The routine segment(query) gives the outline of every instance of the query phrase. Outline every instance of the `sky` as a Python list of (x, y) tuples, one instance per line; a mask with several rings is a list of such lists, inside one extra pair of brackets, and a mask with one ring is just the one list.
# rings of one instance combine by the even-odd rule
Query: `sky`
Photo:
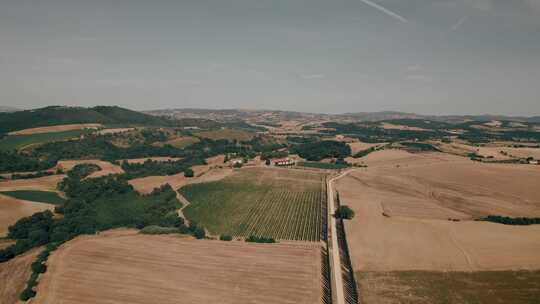
[(192, 107), (221, 109), (227, 108), (272, 109), (327, 113), (362, 112), (393, 110), (426, 114), (473, 114), (540, 115), (540, 0), (151, 0), (0, 0), (0, 105), (27, 109), (51, 105), (91, 106), (96, 105), (117, 105), (139, 110)]

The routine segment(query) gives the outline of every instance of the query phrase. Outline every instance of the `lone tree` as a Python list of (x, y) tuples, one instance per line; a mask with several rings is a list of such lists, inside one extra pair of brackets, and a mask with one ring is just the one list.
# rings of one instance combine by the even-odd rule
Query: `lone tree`
[(194, 171), (190, 168), (186, 169), (184, 172), (184, 176), (187, 177), (193, 177), (194, 175)]
[(353, 218), (354, 216), (355, 215), (353, 210), (351, 209), (346, 205), (342, 205), (335, 210), (334, 216), (339, 219), (347, 219), (349, 220)]

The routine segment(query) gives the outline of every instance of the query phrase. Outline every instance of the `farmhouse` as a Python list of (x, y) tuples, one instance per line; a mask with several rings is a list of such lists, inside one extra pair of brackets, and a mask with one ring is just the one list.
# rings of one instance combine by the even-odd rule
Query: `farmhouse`
[(295, 164), (295, 161), (289, 158), (282, 158), (284, 159), (280, 159), (274, 160), (274, 165), (277, 166), (290, 166)]
[(243, 165), (244, 162), (243, 159), (237, 158), (238, 159), (233, 159), (229, 160), (229, 166), (232, 167), (240, 165)]

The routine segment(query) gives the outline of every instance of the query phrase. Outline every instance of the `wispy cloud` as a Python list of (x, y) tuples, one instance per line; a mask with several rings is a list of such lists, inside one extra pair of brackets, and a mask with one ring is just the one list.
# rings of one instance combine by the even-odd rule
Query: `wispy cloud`
[(306, 79), (321, 79), (325, 78), (325, 75), (323, 74), (303, 74), (305, 75), (300, 75), (301, 78)]
[(465, 16), (460, 19), (451, 27), (451, 31), (455, 31), (461, 27), (465, 22), (468, 18), (469, 17)]
[(408, 74), (410, 75), (406, 75), (405, 79), (411, 81), (424, 82), (429, 83), (433, 81), (433, 79), (430, 75), (422, 74)]
[(405, 23), (409, 21), (408, 20), (400, 15), (378, 4), (368, 0), (360, 0), (364, 3), (388, 15), (400, 21)]
[(421, 65), (410, 65), (412, 66), (408, 66), (407, 69), (408, 72), (417, 72), (425, 70), (423, 69), (425, 68)]

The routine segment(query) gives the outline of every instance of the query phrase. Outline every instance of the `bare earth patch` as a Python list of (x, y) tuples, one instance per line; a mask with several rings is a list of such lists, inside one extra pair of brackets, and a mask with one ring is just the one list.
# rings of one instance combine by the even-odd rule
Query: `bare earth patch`
[(32, 214), (46, 210), (54, 210), (54, 205), (50, 204), (33, 202), (24, 200), (21, 200), (0, 194), (0, 236), (3, 236), (7, 234), (8, 228), (11, 225), (15, 224), (15, 222), (21, 218), (32, 215)]
[(417, 127), (406, 126), (404, 125), (399, 125), (388, 123), (382, 123), (381, 126), (381, 128), (386, 129), (403, 130), (414, 131), (430, 131), (430, 130)]
[(10, 135), (26, 135), (44, 133), (55, 132), (59, 132), (72, 130), (85, 129), (96, 129), (103, 126), (102, 124), (96, 123), (90, 123), (86, 124), (73, 124), (59, 125), (42, 127), (32, 128), (16, 131), (8, 133)]
[(192, 169), (194, 172), (194, 177), (190, 178), (185, 177), (183, 173), (167, 176), (151, 176), (129, 180), (129, 184), (132, 185), (137, 192), (144, 194), (150, 193), (154, 189), (166, 184), (169, 184), (173, 189), (177, 189), (187, 184), (194, 183), (200, 183), (220, 180), (226, 177), (232, 173), (232, 169), (226, 168), (218, 168), (223, 165), (224, 157), (225, 156), (221, 155), (206, 159), (207, 165), (201, 165), (193, 166)]
[(48, 270), (40, 279), (34, 303), (127, 303), (131, 304), (144, 303), (317, 303), (321, 300), (320, 262), (320, 246), (281, 244), (255, 244), (251, 243), (196, 240), (172, 236), (157, 236), (123, 233), (119, 235), (114, 234), (80, 237), (63, 245), (49, 257)]
[(31, 265), (34, 261), (42, 249), (36, 248), (26, 253), (16, 257), (9, 261), (0, 264), (0, 302), (5, 304), (22, 303), (19, 299), (19, 295), (25, 287), (28, 279), (31, 273)]
[[(510, 226), (485, 222), (463, 220), (459, 222), (448, 221), (447, 218), (469, 219), (474, 216), (493, 214), (531, 217), (540, 215), (540, 190), (537, 186), (540, 179), (540, 171), (530, 166), (487, 164), (476, 163), (463, 158), (434, 153), (408, 155), (390, 150), (385, 150), (368, 155), (371, 159), (370, 167), (355, 172), (339, 181), (336, 185), (343, 203), (348, 205), (358, 214), (353, 220), (347, 223), (346, 228), (354, 269), (358, 271), (426, 270), (441, 271), (461, 271), (533, 269), (540, 269), (540, 226)], [(389, 157), (384, 161), (385, 153)]]
[(171, 157), (147, 157), (149, 158), (144, 158), (130, 159), (124, 160), (126, 161), (130, 164), (141, 164), (147, 161), (148, 160), (159, 162), (176, 161), (181, 160), (181, 158)]
[(215, 140), (223, 139), (243, 141), (247, 141), (253, 138), (254, 134), (249, 132), (245, 131), (230, 129), (221, 129), (217, 130), (207, 131), (202, 131), (194, 133), (195, 136), (203, 138), (207, 138)]
[(96, 132), (96, 134), (102, 135), (111, 134), (121, 133), (131, 131), (136, 129), (134, 128), (111, 128), (107, 129), (103, 129)]
[(52, 175), (38, 178), (27, 179), (9, 180), (0, 182), (0, 191), (30, 190), (57, 191), (57, 184), (67, 175)]
[(94, 164), (100, 167), (102, 169), (99, 171), (97, 171), (88, 176), (88, 178), (92, 178), (104, 176), (111, 174), (120, 174), (124, 173), (123, 169), (119, 166), (113, 164), (109, 162), (98, 160), (64, 160), (58, 162), (57, 167), (67, 172), (77, 165), (82, 164)]
[(396, 271), (392, 272), (363, 272), (357, 274), (361, 278), (359, 286), (360, 303), (367, 304), (459, 304), (465, 303), (486, 304), (526, 304), (535, 303), (540, 296), (540, 271), (493, 271), (471, 272), (439, 272), (417, 271)]
[(355, 142), (351, 142), (353, 143), (348, 143), (351, 149), (351, 154), (354, 155), (359, 152), (370, 148), (380, 146), (385, 144), (377, 143), (373, 143)]

